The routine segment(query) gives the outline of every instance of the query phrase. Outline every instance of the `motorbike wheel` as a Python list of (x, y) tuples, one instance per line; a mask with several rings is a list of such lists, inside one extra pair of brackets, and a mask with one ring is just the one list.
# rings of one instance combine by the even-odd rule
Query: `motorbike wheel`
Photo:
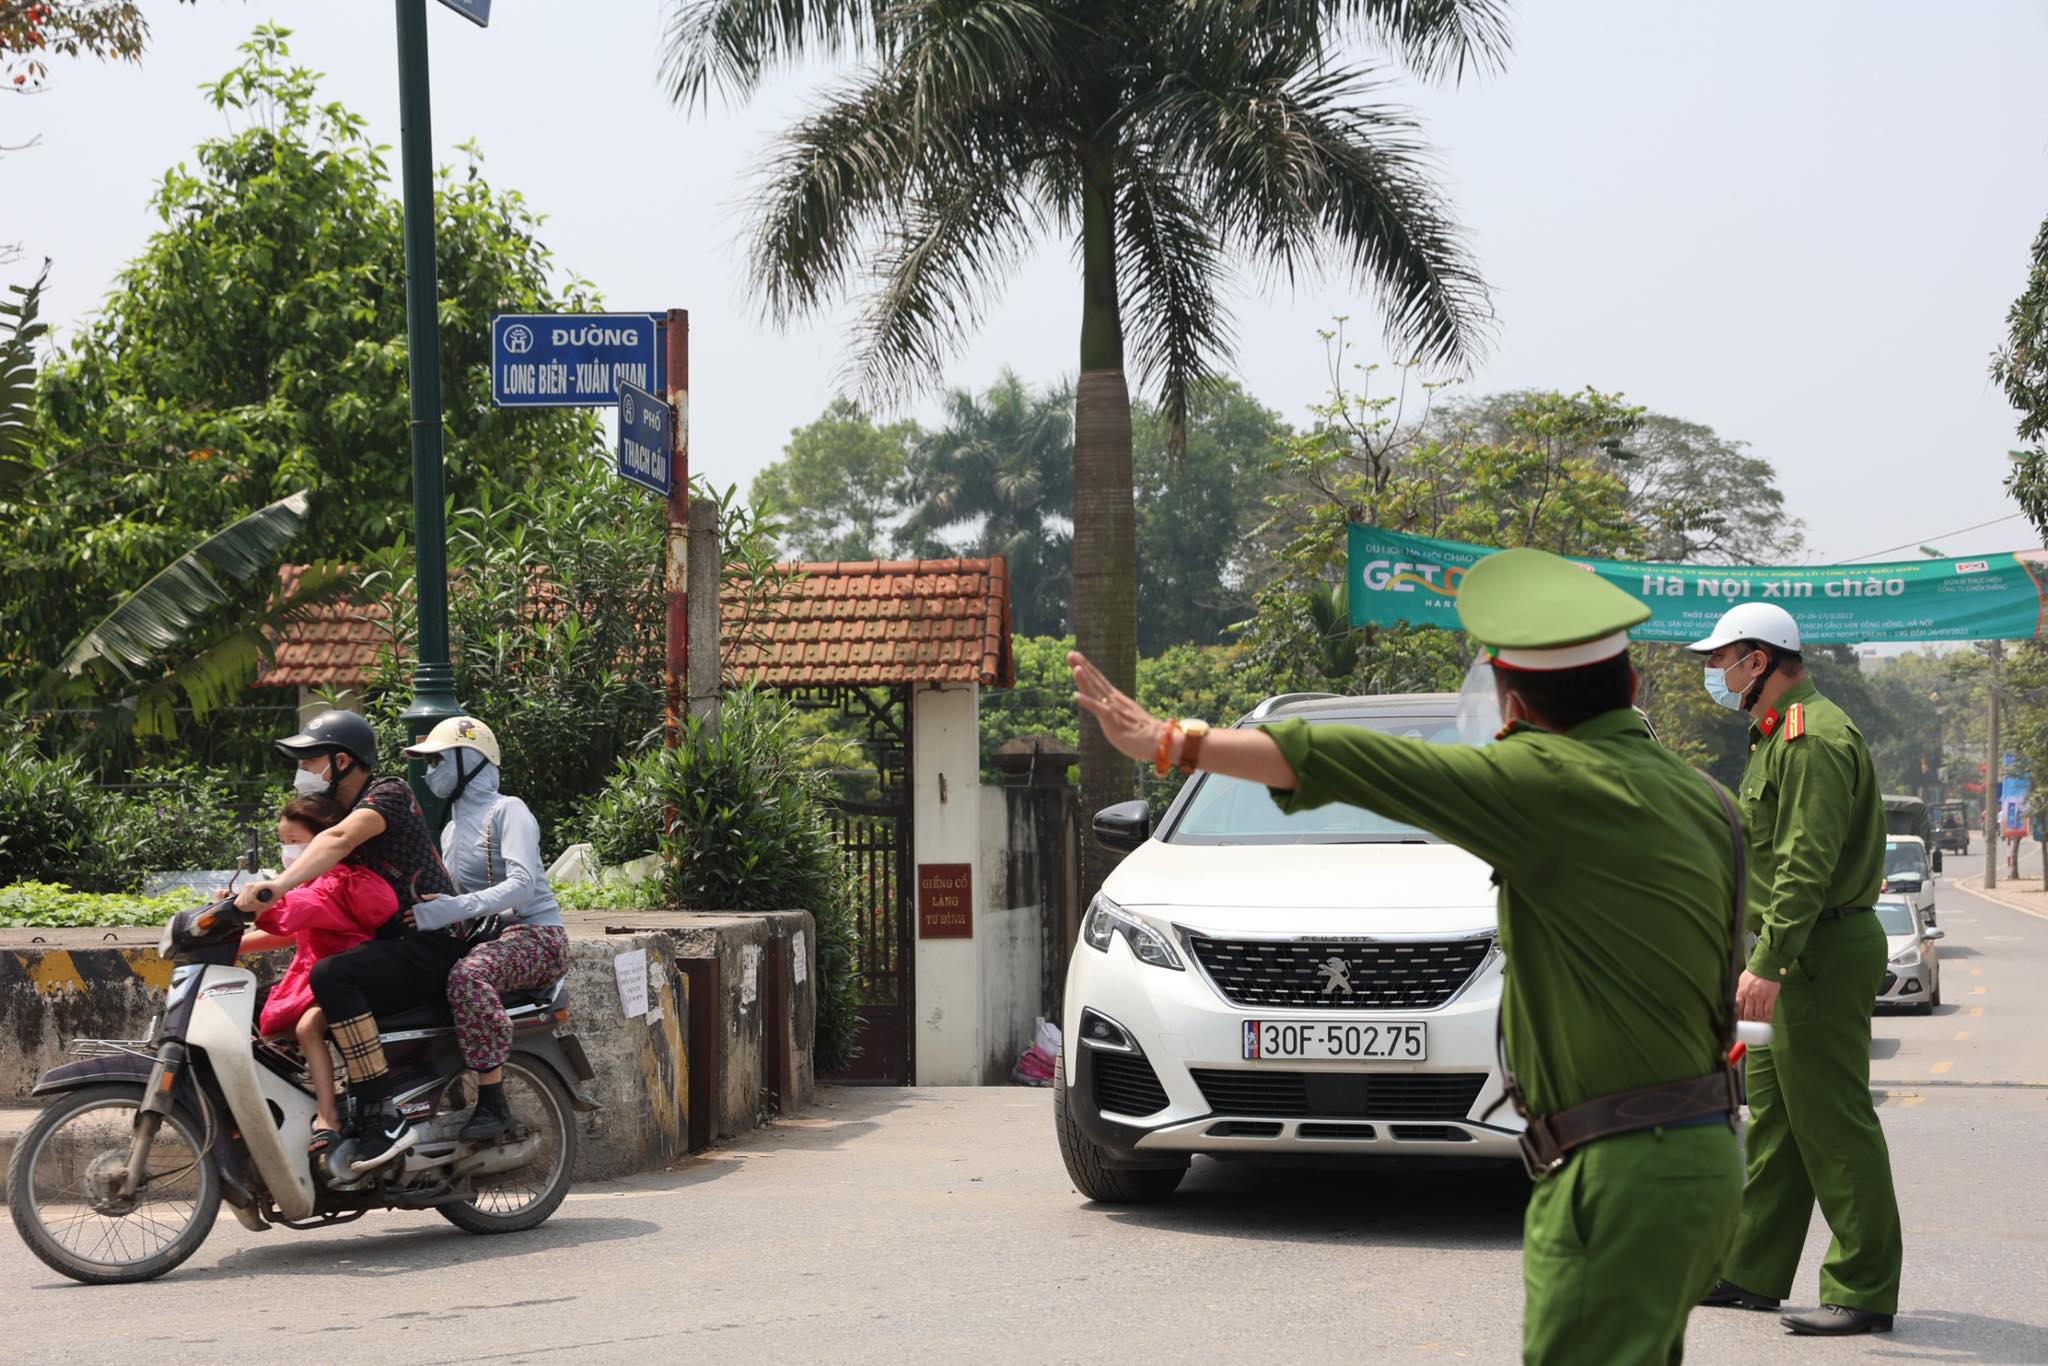
[(538, 1226), (553, 1214), (566, 1196), (572, 1182), (579, 1137), (569, 1096), (550, 1067), (515, 1053), (504, 1065), (506, 1097), (517, 1125), (540, 1134), (541, 1146), (532, 1162), (513, 1171), (476, 1176), (472, 1200), (435, 1206), (439, 1214), (457, 1227), (477, 1235), (524, 1231)]
[(125, 1165), (144, 1091), (140, 1085), (108, 1084), (66, 1093), (53, 1102), (19, 1139), (7, 1170), (9, 1212), (21, 1237), (38, 1258), (61, 1274), (89, 1285), (146, 1281), (164, 1275), (187, 1259), (206, 1240), (223, 1199), (217, 1169), (204, 1154), (204, 1127), (181, 1105), (166, 1115), (149, 1151), (147, 1184), (137, 1192), (133, 1206), (120, 1213), (105, 1213), (109, 1176)]

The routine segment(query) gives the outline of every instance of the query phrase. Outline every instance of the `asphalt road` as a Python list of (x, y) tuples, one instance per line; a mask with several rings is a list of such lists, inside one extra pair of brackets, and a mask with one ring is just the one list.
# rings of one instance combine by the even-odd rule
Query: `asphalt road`
[[(330, 1232), (248, 1234), (225, 1216), (194, 1260), (153, 1286), (85, 1289), (58, 1278), (0, 1231), (0, 1361), (637, 1362), (659, 1355), (688, 1361), (1224, 1363), (1514, 1361), (1519, 1343), (1521, 1178), (1463, 1173), (1278, 1171), (1200, 1163), (1172, 1204), (1139, 1212), (1088, 1206), (1071, 1192), (1055, 1149), (1045, 1091), (991, 1090), (829, 1091), (820, 1110), (671, 1173), (578, 1191), (551, 1224), (527, 1236), (473, 1239), (430, 1215), (379, 1216)], [(1696, 1311), (1688, 1341), (1696, 1363), (1886, 1361), (2048, 1363), (2048, 1189), (2042, 1156), (2048, 1089), (2048, 921), (1943, 887), (1945, 1006), (1936, 1016), (1879, 1018), (1872, 1067), (1896, 1168), (1908, 1239), (1904, 1303), (1895, 1335), (1842, 1342), (1788, 1339), (1769, 1315)], [(1796, 1303), (1811, 1304), (1825, 1229), (1817, 1219)]]

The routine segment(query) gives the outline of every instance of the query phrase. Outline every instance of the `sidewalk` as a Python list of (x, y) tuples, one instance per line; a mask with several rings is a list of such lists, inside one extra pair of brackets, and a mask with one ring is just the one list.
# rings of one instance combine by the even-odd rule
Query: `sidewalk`
[[(2004, 849), (2000, 849), (1998, 886), (1992, 890), (1985, 890), (1981, 870), (1969, 876), (1950, 875), (1950, 881), (1960, 889), (2015, 910), (2048, 920), (2048, 889), (2044, 889), (2042, 847), (2031, 840), (2022, 841), (2018, 865), (2020, 876), (2015, 880), (2007, 876)], [(1968, 866), (1981, 869), (1981, 855), (1973, 855), (1967, 861)], [(1949, 866), (1960, 867), (1960, 856), (1949, 855)]]

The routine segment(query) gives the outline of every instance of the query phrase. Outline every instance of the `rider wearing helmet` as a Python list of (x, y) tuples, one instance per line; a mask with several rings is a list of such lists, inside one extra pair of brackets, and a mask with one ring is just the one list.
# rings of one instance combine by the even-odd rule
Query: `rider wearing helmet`
[[(371, 723), (356, 713), (331, 709), (276, 745), (279, 754), (297, 765), (293, 784), (300, 792), (330, 795), (348, 812), (340, 822), (317, 836), (276, 880), (245, 886), (236, 903), (252, 916), (260, 908), (265, 887), (277, 896), (348, 861), (377, 873), (393, 887), (402, 913), (424, 898), (456, 890), (409, 785), (398, 775), (376, 776), (377, 742)], [(412, 1147), (416, 1136), (388, 1104), (391, 1087), (374, 1017), (436, 1001), (444, 994), (448, 970), (467, 948), (465, 940), (443, 932), (421, 932), (400, 916), (386, 922), (372, 941), (320, 961), (311, 974), (311, 987), (347, 1069), (354, 1112), (343, 1148), (352, 1148), (360, 1170), (374, 1166)]]
[(442, 854), (463, 894), (425, 898), (407, 914), (420, 929), (451, 926), (485, 917), (497, 917), (504, 926), (495, 937), (472, 948), (451, 970), (446, 990), (465, 1060), (477, 1075), (478, 1101), (460, 1137), (465, 1141), (490, 1142), (500, 1138), (512, 1121), (503, 1086), (503, 1069), (513, 1030), (501, 999), (502, 991), (545, 988), (567, 973), (569, 951), (566, 930), (541, 857), (539, 825), (523, 800), (500, 792), (501, 752), (490, 728), (469, 716), (442, 720), (424, 740), (404, 751), (408, 758), (428, 761), (427, 786), (450, 803), (450, 817), (442, 832)]

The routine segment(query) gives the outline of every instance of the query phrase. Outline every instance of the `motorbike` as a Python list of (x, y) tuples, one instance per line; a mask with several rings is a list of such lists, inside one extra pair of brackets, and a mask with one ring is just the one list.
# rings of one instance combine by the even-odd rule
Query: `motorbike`
[(445, 1002), (378, 1019), (398, 1106), (420, 1133), (415, 1147), (366, 1174), (307, 1153), (317, 1108), (304, 1062), (254, 1032), (259, 979), (235, 962), (248, 917), (224, 900), (175, 915), (163, 934), (158, 953), (176, 965), (163, 1010), (144, 1040), (74, 1040), (71, 1060), (44, 1072), (31, 1093), (52, 1100), (17, 1142), (6, 1176), (10, 1212), (20, 1236), (43, 1262), (69, 1278), (91, 1284), (137, 1282), (161, 1277), (189, 1258), (207, 1238), (223, 1203), (251, 1231), (320, 1229), (353, 1221), (373, 1210), (432, 1210), (468, 1233), (491, 1234), (529, 1230), (549, 1219), (569, 1192), (578, 1148), (578, 1114), (600, 1108), (587, 1089), (595, 1075), (577, 1038), (563, 1029), (569, 1017), (566, 984), (503, 996), (515, 1033), (503, 1076), (514, 1124), (490, 1144), (462, 1143), (458, 1136), (475, 1094)]

